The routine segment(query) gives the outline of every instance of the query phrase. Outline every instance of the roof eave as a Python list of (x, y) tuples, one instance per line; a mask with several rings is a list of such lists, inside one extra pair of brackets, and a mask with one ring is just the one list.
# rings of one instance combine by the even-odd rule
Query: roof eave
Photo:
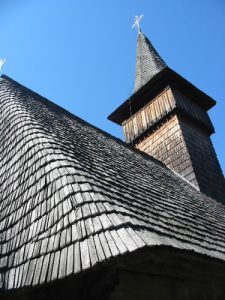
[(160, 72), (151, 79), (113, 112), (108, 116), (108, 120), (120, 125), (130, 116), (130, 104), (132, 107), (132, 113), (134, 114), (146, 104), (149, 100), (160, 92), (168, 85), (170, 85), (180, 90), (188, 96), (194, 97), (194, 101), (201, 106), (206, 110), (208, 110), (213, 107), (217, 102), (212, 98), (199, 89), (187, 80), (168, 67), (166, 67)]

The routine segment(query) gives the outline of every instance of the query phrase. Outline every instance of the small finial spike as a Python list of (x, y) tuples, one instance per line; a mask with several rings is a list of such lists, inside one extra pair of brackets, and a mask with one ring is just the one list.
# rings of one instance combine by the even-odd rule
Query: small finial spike
[(136, 27), (138, 31), (139, 34), (141, 30), (140, 29), (140, 22), (143, 17), (143, 14), (139, 16), (135, 16), (134, 24), (132, 25), (132, 29)]
[(2, 67), (5, 62), (5, 59), (0, 59), (0, 72), (2, 68)]

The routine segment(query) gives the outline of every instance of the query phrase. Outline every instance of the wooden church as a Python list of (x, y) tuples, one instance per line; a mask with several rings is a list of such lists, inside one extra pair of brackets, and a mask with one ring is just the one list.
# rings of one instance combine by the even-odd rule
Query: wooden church
[(37, 300), (91, 299), (106, 300), (184, 300), (225, 300), (225, 181), (210, 138), (214, 130), (207, 111), (215, 105), (215, 101), (168, 67), (144, 34), (139, 29), (138, 36), (135, 90), (133, 95), (110, 115), (109, 119), (123, 127), (125, 138), (124, 142), (102, 131), (4, 75), (0, 79), (0, 176), (1, 199), (0, 204), (0, 299)]

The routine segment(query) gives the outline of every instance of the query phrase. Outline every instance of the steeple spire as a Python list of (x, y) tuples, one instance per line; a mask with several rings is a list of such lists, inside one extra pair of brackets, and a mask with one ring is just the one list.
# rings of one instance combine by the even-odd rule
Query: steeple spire
[(134, 91), (136, 92), (138, 90), (157, 74), (165, 68), (167, 67), (166, 63), (164, 61), (160, 56), (153, 46), (149, 40), (139, 28), (138, 33), (137, 49), (136, 60), (136, 70), (135, 87)]
[(138, 35), (135, 88), (134, 93), (118, 108), (107, 118), (123, 126), (126, 142), (131, 144), (136, 148), (159, 160), (167, 166), (182, 176), (202, 192), (211, 197), (224, 203), (225, 195), (225, 188), (224, 177), (211, 141), (209, 136), (215, 131), (207, 113), (208, 110), (215, 105), (215, 101), (198, 89), (185, 79), (168, 67), (148, 39), (143, 33), (140, 28), (140, 24), (141, 16), (136, 16), (133, 27), (137, 27)]

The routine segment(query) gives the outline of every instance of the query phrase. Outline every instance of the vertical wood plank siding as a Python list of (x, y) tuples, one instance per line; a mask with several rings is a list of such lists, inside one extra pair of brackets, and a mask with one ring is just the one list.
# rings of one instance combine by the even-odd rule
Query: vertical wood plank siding
[(208, 115), (206, 111), (201, 107), (195, 103), (195, 102), (188, 98), (177, 90), (173, 89), (172, 90), (173, 94), (175, 99), (176, 99), (176, 107), (180, 108), (180, 110), (186, 113), (193, 118), (202, 124), (206, 127), (212, 132), (214, 132), (214, 128)]
[(213, 126), (206, 111), (198, 105), (184, 95), (173, 88), (167, 87), (163, 92), (152, 100), (144, 107), (134, 115), (123, 123), (123, 127), (125, 139), (126, 142), (129, 143), (140, 136), (144, 132), (153, 125), (167, 115), (171, 111), (176, 108), (184, 112), (203, 125), (208, 129), (210, 133), (214, 132)]
[(168, 87), (158, 96), (149, 103), (133, 116), (130, 119), (126, 120), (123, 126), (124, 133), (126, 142), (130, 142), (137, 137), (147, 129), (166, 115), (175, 108), (175, 101), (171, 89)]
[(215, 131), (206, 110), (195, 103), (193, 99), (188, 98), (179, 91), (169, 86), (133, 116), (124, 122), (123, 126), (126, 142), (133, 142), (135, 147), (159, 160), (178, 173), (198, 188), (202, 192), (211, 197), (223, 202), (225, 194), (225, 181), (214, 149), (209, 136)]

